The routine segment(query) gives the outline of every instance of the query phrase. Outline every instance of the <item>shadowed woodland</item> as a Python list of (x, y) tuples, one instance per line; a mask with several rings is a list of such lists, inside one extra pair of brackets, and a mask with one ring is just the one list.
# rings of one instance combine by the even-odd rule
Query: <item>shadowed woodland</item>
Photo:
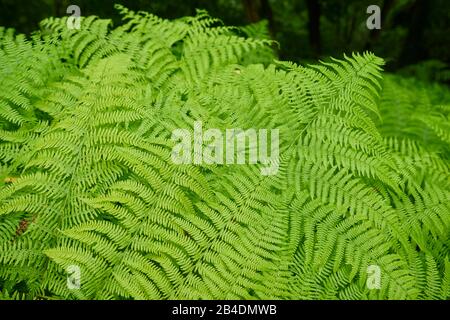
[[(164, 0), (100, 0), (96, 1), (82, 0), (38, 0), (34, 1), (0, 0), (0, 25), (14, 28), (19, 32), (28, 33), (35, 30), (42, 19), (51, 16), (65, 16), (67, 7), (71, 4), (76, 4), (82, 9), (82, 15), (96, 15), (103, 18), (110, 18), (118, 24), (120, 17), (113, 8), (113, 3), (120, 3), (133, 10), (151, 12), (163, 18), (178, 18), (184, 16), (194, 15), (197, 8), (207, 10), (211, 16), (221, 19), (225, 24), (237, 26), (262, 21), (266, 24), (270, 37), (280, 44), (277, 54), (279, 59), (300, 62), (357, 51), (369, 50), (387, 60), (386, 70), (394, 70), (426, 80), (434, 80), (448, 83), (450, 76), (449, 66), (450, 56), (449, 36), (450, 32), (450, 2), (445, 0), (219, 0), (215, 1), (199, 0), (168, 1)], [(366, 8), (373, 3), (381, 8), (381, 29), (368, 30), (366, 26), (367, 13)]]

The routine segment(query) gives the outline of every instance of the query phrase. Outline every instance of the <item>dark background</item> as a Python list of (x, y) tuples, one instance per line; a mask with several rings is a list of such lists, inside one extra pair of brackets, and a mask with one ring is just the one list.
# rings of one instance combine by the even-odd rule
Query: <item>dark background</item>
[[(266, 19), (271, 37), (280, 43), (278, 54), (280, 59), (298, 62), (307, 62), (330, 56), (341, 57), (343, 53), (370, 50), (387, 60), (386, 69), (412, 75), (419, 78), (449, 83), (450, 77), (450, 0), (215, 0), (96, 0), (0, 0), (0, 26), (11, 27), (22, 33), (29, 33), (37, 29), (39, 21), (50, 16), (65, 16), (68, 5), (75, 4), (81, 8), (82, 16), (93, 15), (112, 19), (115, 25), (120, 24), (120, 18), (114, 7), (114, 3), (120, 3), (135, 11), (147, 11), (165, 18), (174, 18), (195, 14), (195, 8), (205, 9), (213, 16), (222, 19), (226, 25), (242, 25)], [(369, 16), (366, 12), (367, 7), (372, 4), (379, 5), (381, 9), (382, 25), (381, 30), (367, 30), (366, 21)]]

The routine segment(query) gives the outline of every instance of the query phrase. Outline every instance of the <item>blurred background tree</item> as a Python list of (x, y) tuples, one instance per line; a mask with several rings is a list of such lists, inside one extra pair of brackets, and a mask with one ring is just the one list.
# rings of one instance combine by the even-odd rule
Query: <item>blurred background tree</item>
[[(280, 43), (279, 58), (298, 62), (307, 62), (357, 51), (369, 50), (386, 59), (388, 70), (398, 70), (403, 73), (427, 80), (436, 80), (449, 83), (450, 45), (450, 1), (446, 0), (215, 0), (95, 0), (0, 0), (0, 26), (15, 28), (18, 32), (29, 33), (38, 28), (38, 22), (49, 16), (67, 16), (66, 9), (71, 3), (80, 6), (83, 15), (97, 15), (103, 18), (111, 18), (115, 24), (121, 20), (113, 7), (114, 3), (120, 3), (133, 10), (148, 11), (165, 18), (176, 18), (188, 15), (194, 15), (196, 8), (205, 9), (213, 16), (220, 18), (227, 25), (244, 25), (266, 20), (267, 34)], [(378, 5), (381, 9), (381, 29), (367, 30), (366, 21), (369, 16), (366, 12), (368, 5)]]

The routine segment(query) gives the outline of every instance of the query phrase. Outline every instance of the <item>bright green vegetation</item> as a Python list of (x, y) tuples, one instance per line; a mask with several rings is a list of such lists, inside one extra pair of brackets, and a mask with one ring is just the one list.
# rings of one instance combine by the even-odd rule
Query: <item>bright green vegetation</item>
[[(47, 19), (30, 39), (0, 28), (0, 298), (21, 299), (378, 299), (450, 299), (450, 92), (446, 88), (382, 73), (383, 60), (368, 52), (305, 66), (273, 60), (271, 43), (259, 24), (243, 28), (226, 27), (200, 10), (197, 16), (170, 21), (120, 8), (125, 22), (114, 29), (107, 20), (90, 17), (83, 19), (80, 30), (67, 30), (66, 19)], [(258, 165), (176, 165), (171, 162), (172, 129), (190, 128), (197, 119), (210, 128), (263, 128), (280, 130), (280, 168), (277, 175), (261, 176)], [(81, 289), (68, 290), (66, 267), (77, 264), (81, 270)], [(369, 290), (366, 284), (370, 264), (381, 268), (381, 288)]]

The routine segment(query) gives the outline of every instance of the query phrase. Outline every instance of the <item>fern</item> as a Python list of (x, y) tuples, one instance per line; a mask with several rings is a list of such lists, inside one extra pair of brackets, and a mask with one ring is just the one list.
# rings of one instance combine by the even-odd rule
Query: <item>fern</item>
[[(448, 89), (382, 73), (383, 60), (368, 52), (304, 66), (276, 60), (263, 25), (240, 28), (227, 27), (201, 10), (194, 16), (171, 21), (118, 6), (125, 22), (114, 29), (110, 21), (92, 17), (83, 18), (80, 30), (67, 30), (65, 18), (48, 18), (29, 40), (11, 30), (0, 29), (0, 177), (0, 298), (11, 299), (446, 299), (450, 298), (449, 248), (450, 212), (450, 96)], [(205, 128), (259, 128), (280, 130), (280, 154), (278, 175), (262, 176), (258, 165), (176, 165), (171, 161), (172, 129), (185, 128), (192, 129), (196, 120), (201, 120)], [(67, 268), (76, 265), (81, 271), (80, 289), (67, 287)], [(374, 264), (381, 272), (380, 288), (369, 288), (367, 268)]]

